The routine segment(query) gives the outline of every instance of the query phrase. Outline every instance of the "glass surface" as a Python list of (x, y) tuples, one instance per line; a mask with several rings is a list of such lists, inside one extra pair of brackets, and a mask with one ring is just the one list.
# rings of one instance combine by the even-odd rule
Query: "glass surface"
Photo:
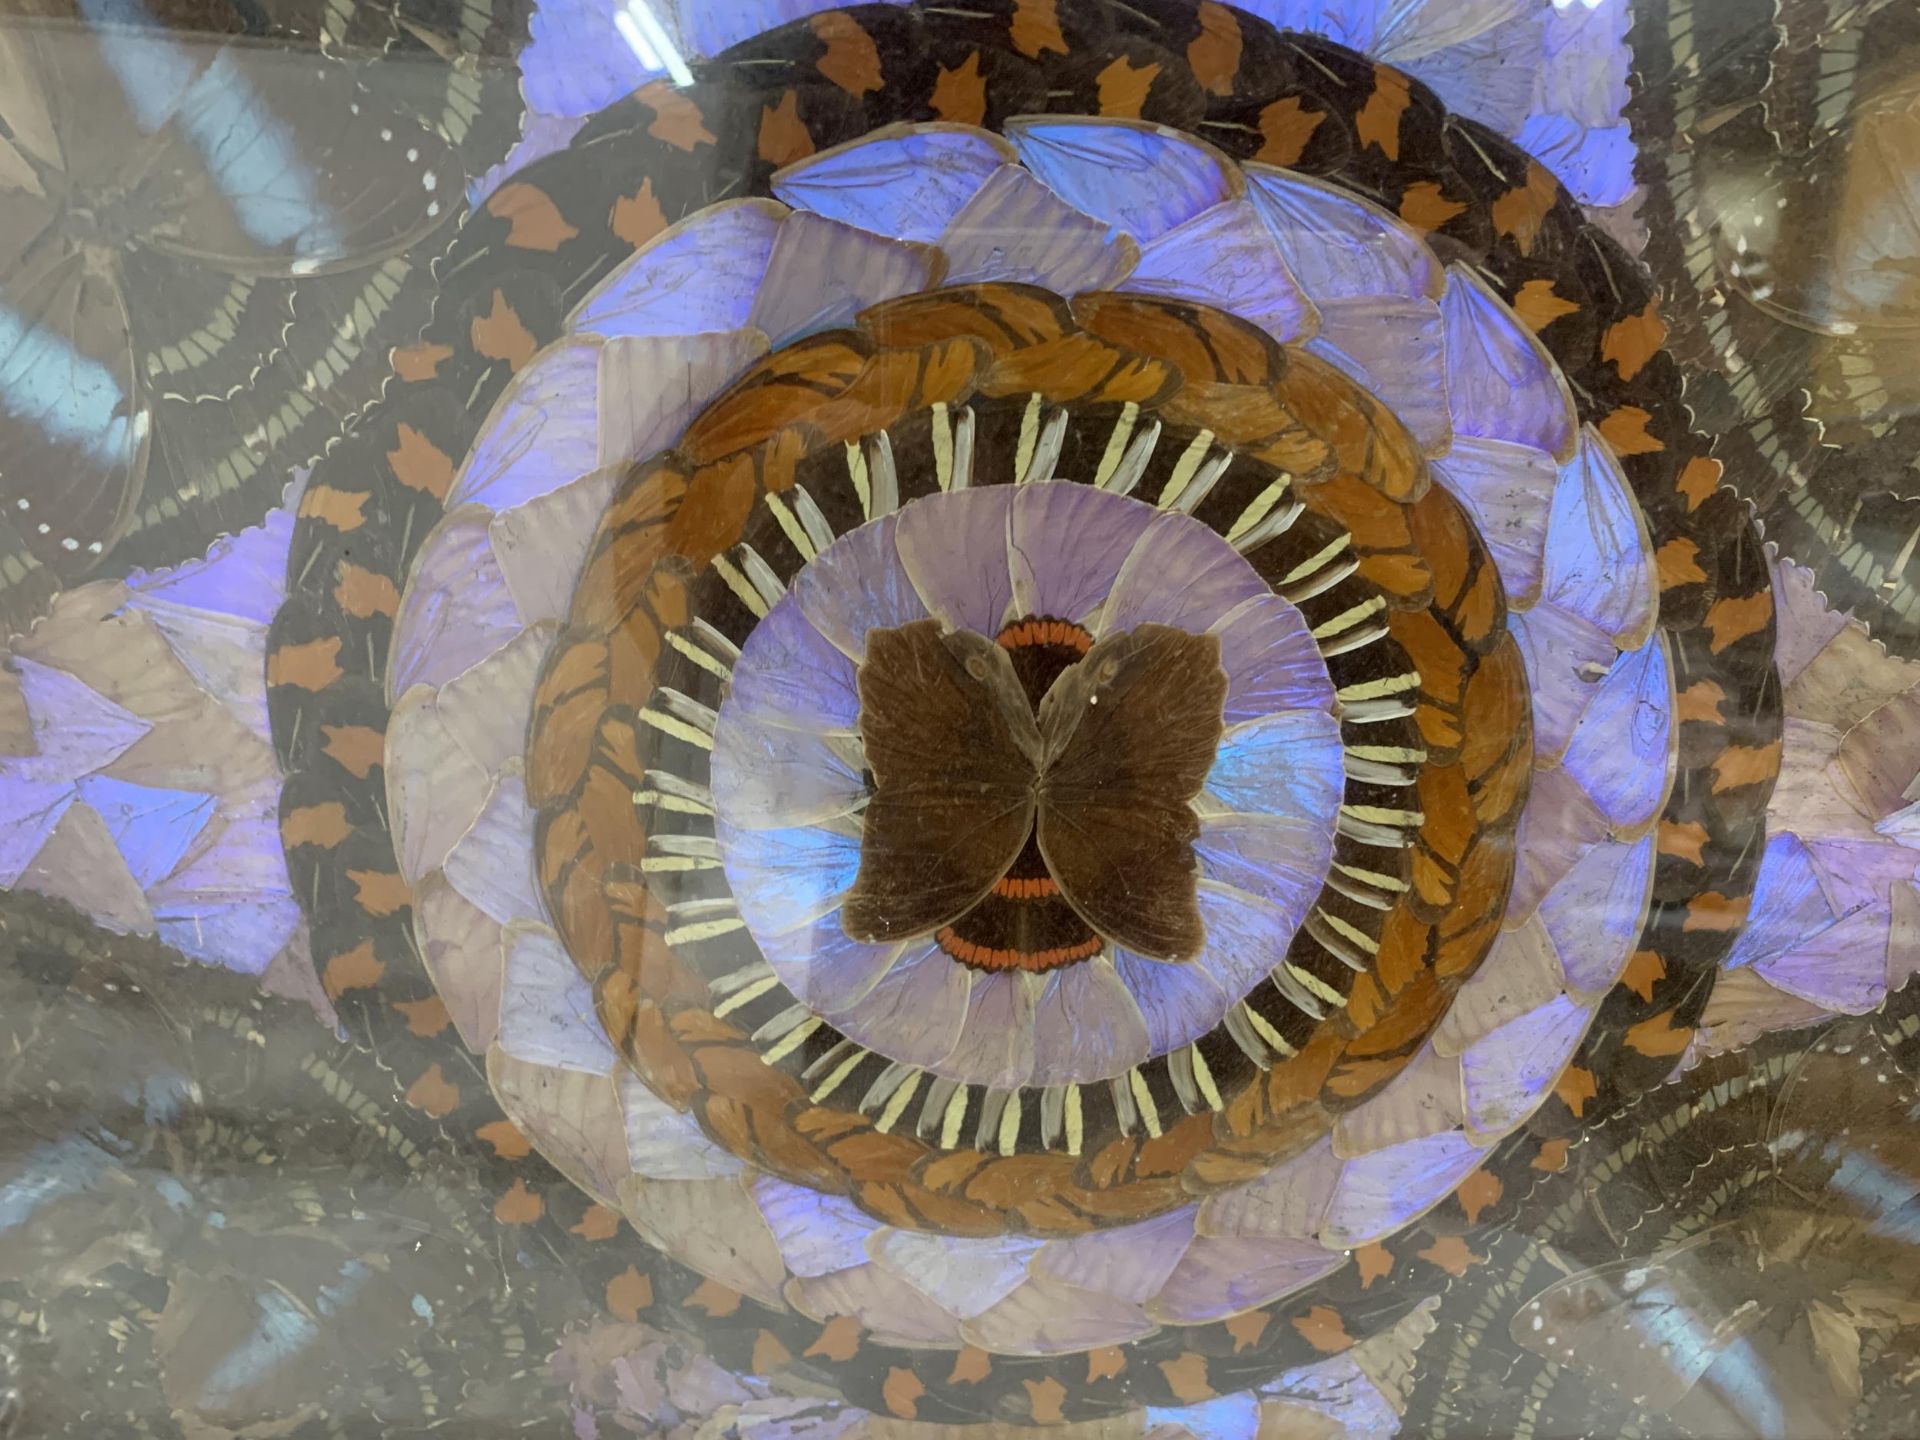
[(1920, 809), (1920, 6), (1891, 0), (922, 0), (838, 9), (817, 0), (19, 0), (0, 20), (0, 834), (0, 1434), (27, 1436), (671, 1435), (686, 1440), (1424, 1436), (1908, 1436), (1920, 1421)]

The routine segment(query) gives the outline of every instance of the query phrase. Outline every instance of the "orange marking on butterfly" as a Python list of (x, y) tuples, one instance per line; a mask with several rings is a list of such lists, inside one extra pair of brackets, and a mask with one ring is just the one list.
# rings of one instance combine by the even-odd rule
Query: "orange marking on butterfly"
[(1656, 565), (1661, 589), (1667, 590), (1706, 580), (1706, 574), (1697, 563), (1699, 549), (1695, 541), (1677, 535), (1661, 545), (1656, 554)]
[(1152, 85), (1163, 68), (1157, 62), (1135, 67), (1125, 56), (1118, 56), (1096, 76), (1099, 114), (1106, 117), (1140, 118)]
[(1092, 1384), (1121, 1375), (1127, 1368), (1126, 1353), (1116, 1346), (1103, 1346), (1087, 1352), (1088, 1370), (1087, 1383)]
[(1513, 309), (1520, 319), (1537, 334), (1563, 316), (1578, 312), (1580, 304), (1562, 298), (1555, 292), (1553, 282), (1548, 279), (1533, 279), (1524, 283), (1513, 300)]
[(977, 50), (970, 53), (960, 65), (951, 69), (941, 67), (929, 103), (936, 117), (947, 122), (977, 126), (984, 122), (987, 110), (986, 81), (980, 69), (980, 56)]
[(508, 1192), (501, 1197), (494, 1207), (496, 1221), (504, 1225), (525, 1225), (537, 1222), (545, 1212), (544, 1199), (529, 1190), (522, 1179), (516, 1179)]
[(331, 685), (345, 673), (336, 661), (343, 643), (339, 636), (331, 636), (308, 642), (283, 646), (269, 655), (267, 663), (267, 683), (270, 688), (289, 686), (315, 693)]
[(1346, 1331), (1342, 1317), (1330, 1306), (1314, 1306), (1303, 1316), (1294, 1317), (1291, 1322), (1304, 1339), (1317, 1350), (1327, 1354), (1339, 1353), (1351, 1347), (1354, 1341)]
[(615, 235), (637, 249), (667, 229), (668, 222), (663, 209), (654, 194), (651, 177), (647, 177), (635, 193), (617, 197), (610, 212), (610, 228)]
[(407, 1020), (409, 1033), (417, 1037), (430, 1038), (444, 1031), (451, 1023), (451, 1018), (443, 1001), (435, 994), (419, 1001), (396, 1001), (393, 1008)]
[(1663, 823), (1658, 830), (1657, 848), (1660, 854), (1683, 859), (1696, 866), (1703, 865), (1703, 848), (1710, 838), (1708, 830), (1697, 821)]
[(1566, 1168), (1569, 1143), (1566, 1138), (1554, 1138), (1543, 1143), (1530, 1164), (1532, 1168), (1548, 1173), (1559, 1173)]
[(765, 1375), (792, 1363), (792, 1354), (776, 1335), (763, 1329), (757, 1333), (752, 1353), (751, 1368), (755, 1375)]
[(494, 289), (489, 314), (474, 317), (470, 325), (470, 337), (475, 350), (485, 358), (506, 362), (516, 372), (533, 356), (537, 343), (501, 290)]
[(884, 77), (880, 54), (872, 37), (855, 19), (843, 12), (835, 11), (816, 15), (809, 20), (809, 26), (826, 49), (816, 64), (817, 71), (839, 88), (857, 97), (881, 89)]
[(1399, 159), (1401, 122), (1410, 101), (1410, 83), (1407, 75), (1383, 66), (1374, 68), (1375, 88), (1355, 118), (1355, 132), (1362, 145), (1376, 146), (1390, 162)]
[[(614, 1238), (619, 1232), (621, 1217), (617, 1212), (603, 1205), (596, 1203), (589, 1206), (579, 1222), (569, 1228), (569, 1232), (592, 1242), (601, 1242)], [(485, 1130), (493, 1127), (483, 1127), (483, 1139)]]
[(1774, 779), (1780, 771), (1782, 742), (1777, 739), (1764, 746), (1729, 746), (1713, 763), (1713, 792), (1718, 794)]
[(900, 1367), (890, 1367), (887, 1377), (882, 1386), (882, 1397), (890, 1413), (900, 1418), (909, 1420), (917, 1418), (917, 1402), (925, 1393), (925, 1387), (912, 1370)]
[(363, 620), (378, 615), (390, 618), (396, 614), (400, 598), (398, 589), (391, 578), (355, 564), (344, 562), (339, 567), (333, 597), (346, 615)]
[(1036, 1423), (1044, 1424), (1061, 1422), (1065, 1419), (1062, 1404), (1069, 1392), (1065, 1386), (1052, 1376), (1048, 1376), (1039, 1381), (1026, 1380), (1022, 1382), (1029, 1399), (1030, 1417)]
[(497, 1157), (511, 1160), (524, 1158), (531, 1153), (531, 1145), (524, 1133), (509, 1120), (502, 1118), (480, 1127), (475, 1132), (477, 1138), (490, 1146)]
[(1203, 0), (1198, 9), (1199, 33), (1187, 49), (1187, 60), (1196, 80), (1213, 95), (1224, 97), (1232, 95), (1243, 49), (1243, 40), (1238, 22), (1231, 11), (1214, 0)]
[(496, 190), (485, 203), (488, 213), (510, 223), (506, 243), (513, 248), (555, 252), (564, 244), (579, 235), (579, 230), (567, 222), (552, 198), (536, 186), (522, 182), (511, 182)]
[(1707, 612), (1705, 623), (1711, 634), (1710, 649), (1715, 655), (1742, 639), (1761, 632), (1773, 615), (1774, 607), (1770, 590), (1762, 590), (1750, 596), (1722, 598), (1714, 603)]
[(1646, 1056), (1660, 1058), (1677, 1056), (1684, 1052), (1693, 1039), (1694, 1031), (1691, 1027), (1675, 1026), (1672, 1012), (1664, 1012), (1630, 1028), (1624, 1038), (1628, 1047)]
[(1258, 1344), (1272, 1320), (1271, 1311), (1255, 1310), (1242, 1313), (1223, 1322), (1223, 1327), (1234, 1342), (1234, 1354)]
[(1050, 50), (1063, 55), (1068, 54), (1068, 47), (1060, 27), (1057, 12), (1057, 0), (1015, 0), (1015, 9), (1011, 22), (1010, 35), (1016, 49), (1031, 60)]
[(1369, 1289), (1374, 1281), (1391, 1274), (1395, 1257), (1382, 1245), (1375, 1241), (1354, 1251), (1354, 1256), (1363, 1289)]
[[(961, 964), (988, 971), (1023, 970), (1032, 973), (1041, 973), (1085, 960), (1099, 953), (1103, 943), (1097, 936), (1073, 945), (1034, 952), (981, 946), (960, 937), (949, 926), (938, 931), (936, 942), (942, 951)], [(1010, 898), (1040, 898), (1020, 896)]]
[(1561, 1073), (1555, 1083), (1554, 1092), (1575, 1118), (1582, 1118), (1585, 1104), (1597, 1093), (1597, 1080), (1592, 1072), (1580, 1066), (1570, 1064)]
[(1461, 1236), (1449, 1235), (1440, 1238), (1428, 1249), (1418, 1252), (1419, 1256), (1457, 1278), (1463, 1275), (1474, 1264), (1482, 1263), (1485, 1257), (1472, 1251)]
[(458, 1107), (461, 1099), (459, 1089), (446, 1079), (439, 1063), (435, 1062), (415, 1080), (405, 1093), (405, 1102), (409, 1107), (422, 1112), (435, 1119), (441, 1119)]
[(665, 80), (656, 80), (636, 92), (635, 98), (654, 112), (655, 118), (648, 128), (648, 134), (689, 153), (699, 145), (717, 145), (717, 137), (705, 127), (703, 114), (693, 99)]
[(812, 155), (815, 150), (814, 142), (799, 114), (797, 90), (788, 90), (777, 104), (763, 107), (758, 138), (758, 152), (761, 159), (774, 166), (785, 166)]
[(743, 1298), (740, 1293), (711, 1279), (707, 1279), (687, 1298), (686, 1305), (703, 1310), (710, 1318), (723, 1318), (739, 1311)]
[(1623, 973), (1621, 982), (1643, 1001), (1650, 1001), (1655, 987), (1668, 973), (1666, 962), (1658, 952), (1650, 949), (1644, 949), (1633, 952)]
[(857, 1353), (864, 1330), (856, 1318), (844, 1315), (835, 1317), (826, 1324), (813, 1344), (804, 1352), (804, 1358), (825, 1358), (838, 1362), (848, 1361)]
[(1529, 162), (1526, 181), (1492, 203), (1490, 214), (1497, 231), (1513, 238), (1522, 256), (1529, 256), (1542, 224), (1555, 205), (1559, 192), (1558, 182), (1551, 172), (1537, 162)]
[(1470, 1223), (1477, 1223), (1486, 1209), (1498, 1202), (1504, 1192), (1504, 1185), (1490, 1170), (1482, 1169), (1474, 1172), (1456, 1188), (1455, 1196)]
[(976, 1384), (988, 1377), (992, 1370), (992, 1356), (984, 1350), (974, 1346), (966, 1346), (959, 1351), (947, 1379), (947, 1384)]
[(1683, 927), (1684, 932), (1706, 931), (1726, 932), (1738, 929), (1745, 923), (1750, 901), (1748, 896), (1731, 897), (1714, 891), (1703, 891), (1688, 902)]
[(1683, 722), (1693, 721), (1718, 725), (1724, 720), (1720, 704), (1727, 698), (1723, 689), (1715, 682), (1702, 679), (1689, 686), (1678, 694), (1677, 716)]
[(650, 1278), (630, 1265), (606, 1284), (605, 1297), (607, 1308), (618, 1318), (630, 1323), (637, 1321), (640, 1314), (654, 1304), (654, 1297)]
[(365, 507), (372, 496), (367, 492), (347, 492), (325, 484), (309, 486), (302, 496), (297, 511), (299, 518), (319, 520), (337, 530), (350, 533), (366, 523)]
[(762, 1329), (757, 1333), (752, 1351), (751, 1368), (753, 1375), (764, 1375), (774, 1372), (790, 1364), (793, 1358), (791, 1353), (780, 1339), (770, 1331)]
[(1159, 1366), (1174, 1396), (1187, 1404), (1211, 1398), (1217, 1393), (1211, 1385), (1206, 1357), (1198, 1352), (1188, 1351), (1173, 1360), (1160, 1362)]
[(396, 479), (405, 487), (427, 494), (443, 502), (451, 489), (455, 476), (455, 462), (421, 431), (406, 423), (396, 425), (396, 448), (387, 452), (388, 463)]
[(1010, 650), (1031, 646), (1047, 645), (1069, 647), (1084, 657), (1094, 643), (1091, 633), (1073, 622), (1055, 619), (1029, 618), (1008, 624), (996, 637), (997, 643)]
[(1399, 212), (1402, 219), (1421, 230), (1434, 231), (1466, 211), (1466, 204), (1448, 199), (1437, 182), (1424, 181), (1409, 186), (1403, 195)]
[(400, 874), (389, 872), (350, 870), (346, 873), (355, 886), (357, 903), (370, 914), (380, 917), (391, 915), (408, 906), (411, 900), (410, 888)]
[(1007, 876), (996, 882), (993, 893), (1007, 899), (1022, 900), (1034, 900), (1052, 897), (1059, 894), (1059, 887), (1051, 876), (1029, 877)]
[(290, 810), (281, 818), (281, 833), (284, 846), (289, 849), (311, 844), (329, 850), (340, 844), (352, 833), (352, 827), (347, 818), (344, 806), (337, 801)]
[(1677, 477), (1676, 490), (1685, 499), (1689, 514), (1717, 492), (1724, 466), (1720, 461), (1704, 456), (1697, 456), (1688, 462)]
[(384, 761), (384, 733), (369, 726), (349, 725), (345, 726), (321, 726), (325, 740), (322, 752), (356, 778), (364, 779)]
[(1262, 162), (1284, 166), (1298, 163), (1325, 117), (1325, 112), (1308, 110), (1300, 97), (1289, 96), (1273, 102), (1262, 110), (1257, 124), (1264, 142), (1254, 158)]
[(1652, 417), (1644, 408), (1627, 405), (1616, 409), (1601, 420), (1597, 428), (1618, 456), (1623, 457), (1662, 451), (1665, 447), (1663, 442), (1649, 431), (1648, 426)]
[(1650, 300), (1642, 311), (1619, 320), (1608, 330), (1602, 340), (1601, 359), (1613, 364), (1621, 379), (1631, 381), (1660, 348), (1666, 337), (1666, 327), (1659, 313), (1657, 300)]
[(375, 988), (381, 982), (386, 966), (374, 952), (372, 943), (368, 941), (331, 957), (322, 969), (322, 985), (329, 999), (336, 1000), (348, 990)]
[(390, 363), (397, 377), (408, 383), (422, 382), (436, 378), (439, 365), (454, 354), (452, 348), (445, 345), (423, 342), (412, 346), (394, 347), (390, 353)]

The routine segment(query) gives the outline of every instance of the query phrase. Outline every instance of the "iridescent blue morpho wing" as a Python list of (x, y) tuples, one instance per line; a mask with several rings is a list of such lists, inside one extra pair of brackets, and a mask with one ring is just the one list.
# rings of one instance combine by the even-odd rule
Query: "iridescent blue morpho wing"
[[(44, 230), (26, 243), (35, 249), (0, 278), (0, 513), (33, 564), (50, 568), (84, 564), (118, 534), (141, 491), (149, 448), (152, 416), (135, 374), (129, 317), (117, 275)], [(12, 230), (9, 220), (0, 218), (0, 231)], [(0, 267), (5, 267), (9, 252), (0, 249)]]
[(465, 176), (445, 139), (390, 106), (375, 103), (349, 64), (265, 40), (192, 35), (162, 29), (140, 0), (78, 0), (88, 27), (49, 27), (41, 37), (47, 80), (95, 97), (86, 114), (63, 116), (73, 135), (65, 144), (70, 174), (112, 175), (138, 195), (132, 206), (143, 245), (199, 260), (233, 273), (303, 276), (362, 266), (405, 248), (453, 215)]
[(1678, 1404), (1724, 1353), (1765, 1319), (1765, 1310), (1742, 1292), (1737, 1278), (1751, 1270), (1736, 1259), (1751, 1239), (1743, 1225), (1729, 1224), (1710, 1229), (1641, 1259), (1624, 1259), (1589, 1268), (1554, 1283), (1516, 1311), (1510, 1329), (1516, 1344), (1559, 1363), (1575, 1366), (1639, 1406), (1658, 1412)]
[(213, 533), (255, 522), (291, 477), (375, 392), (387, 345), (407, 339), (425, 315), (400, 292), (410, 266), (402, 257), (461, 212), (465, 173), (438, 125), (448, 114), (433, 92), (452, 85), (446, 64), (416, 44), (421, 61), (386, 56), (356, 10), (338, 23), (375, 46), (347, 60), (275, 28), (276, 7), (212, 7), (209, 33), (166, 30), (142, 0), (78, 0), (66, 19), (13, 21), (0, 30), (0, 584), (0, 603), (18, 616), (43, 592), (82, 574), (131, 527), (185, 527), (177, 554), (195, 553)]

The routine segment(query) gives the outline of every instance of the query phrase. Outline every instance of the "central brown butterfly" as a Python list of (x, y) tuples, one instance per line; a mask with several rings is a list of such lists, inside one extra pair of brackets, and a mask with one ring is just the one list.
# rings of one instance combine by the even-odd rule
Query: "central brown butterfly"
[(859, 871), (841, 912), (849, 936), (875, 943), (925, 935), (958, 919), (993, 891), (1032, 836), (1063, 898), (1087, 925), (1116, 945), (1159, 961), (1191, 960), (1204, 944), (1192, 845), (1200, 830), (1191, 802), (1201, 791), (1221, 737), (1227, 684), (1218, 639), (1152, 623), (1104, 637), (1056, 679), (1036, 706), (1030, 703), (1006, 649), (982, 635), (926, 620), (869, 632), (859, 673), (860, 731), (875, 789), (865, 812)]

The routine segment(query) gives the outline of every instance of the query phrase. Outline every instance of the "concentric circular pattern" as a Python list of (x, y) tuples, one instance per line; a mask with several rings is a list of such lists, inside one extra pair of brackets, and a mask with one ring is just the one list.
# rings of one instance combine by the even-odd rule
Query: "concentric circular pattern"
[[(310, 755), (283, 812), (298, 888), (337, 900), (315, 942), (342, 1005), (376, 1028), (414, 1103), (539, 1151), (650, 1244), (576, 1227), (621, 1269), (613, 1285), (758, 1375), (790, 1367), (901, 1418), (1053, 1421), (1243, 1391), (1394, 1320), (1474, 1257), (1469, 1237), (1565, 1161), (1565, 1133), (1673, 1066), (1744, 906), (1777, 749), (1765, 567), (1683, 421), (1645, 281), (1526, 158), (1395, 75), (1215, 5), (1059, 6), (950, 21), (917, 9), (821, 15), (722, 60), (689, 91), (650, 86), (529, 177), (449, 273), (464, 277), (425, 359), (440, 381), (403, 394), (309, 490), (295, 591), (329, 598), (284, 616), (273, 661), (281, 743)], [(446, 499), (386, 632), (346, 555), (366, 473), (381, 474), (402, 536)], [(379, 711), (342, 671), (386, 657), (385, 804), (336, 779)], [(477, 1051), (513, 1126), (492, 1121), (418, 1041), (441, 1013)], [(411, 929), (439, 992), (417, 990), (395, 930)], [(470, 395), (498, 396), (476, 434), (458, 418)], [(982, 104), (961, 106), (953, 73), (981, 76)], [(398, 865), (376, 850), (390, 815)]]
[[(1154, 1212), (1304, 1148), (1405, 1065), (1484, 953), (1512, 873), (1511, 835), (1530, 776), (1525, 676), (1491, 566), (1457, 506), (1428, 484), (1414, 443), (1336, 370), (1221, 312), (1105, 292), (1076, 300), (997, 284), (909, 297), (866, 312), (859, 331), (812, 338), (775, 355), (710, 406), (674, 451), (640, 465), (608, 511), (537, 704), (529, 764), (549, 905), (617, 1043), (656, 1090), (747, 1142), (748, 1159), (803, 1182), (848, 1166), (844, 1186), (877, 1216), (928, 1223), (970, 1208), (967, 1227), (1063, 1233)], [(911, 808), (883, 832), (873, 808), (888, 798), (860, 751), (881, 720), (867, 698), (886, 682), (870, 640), (932, 618), (944, 629), (1016, 642), (1027, 627), (1070, 625), (1092, 652), (1027, 662), (1025, 704), (1140, 624), (1213, 639), (1226, 684), (1204, 700), (1200, 793), (1146, 794), (1176, 770), (1186, 685), (1145, 662), (1095, 751), (1135, 750), (1090, 785), (1123, 787), (1111, 810), (1064, 824), (1071, 872), (1024, 813), (976, 878), (995, 888), (1026, 861), (1037, 896), (983, 895), (961, 850), (981, 832), (979, 812)], [(611, 918), (632, 856), (710, 861), (647, 876), (666, 927), (636, 954)], [(836, 381), (858, 398), (862, 376), (914, 376), (871, 402), (788, 410), (773, 397), (848, 360)], [(1195, 954), (1145, 954), (1113, 933), (1151, 927), (1184, 897), (1205, 934)], [(760, 477), (765, 500), (737, 520), (697, 509), (693, 497), (740, 473)], [(924, 922), (860, 942), (855, 892), (877, 879), (881, 899)], [(675, 993), (704, 986), (701, 1060), (647, 1017), (688, 1025)], [(988, 736), (954, 734), (927, 767), (993, 765)], [(609, 653), (616, 633), (655, 663), (622, 686)], [(1433, 935), (1456, 900), (1474, 922), (1442, 956)], [(764, 1061), (743, 1091), (717, 1061), (741, 1050)], [(837, 1158), (885, 1135), (886, 1171)], [(1108, 929), (1089, 922), (1085, 874), (1106, 890)], [(1170, 818), (1158, 847), (1142, 839), (1156, 803)], [(1012, 944), (1022, 906), (1045, 941)], [(590, 665), (609, 679), (585, 698), (573, 678)], [(1396, 632), (1428, 660), (1427, 684)], [(1436, 589), (1456, 602), (1428, 620)]]
[[(1149, 1056), (1196, 1042), (1271, 965), (1236, 977), (1236, 958), (1285, 948), (1324, 871), (1340, 795), (1341, 751), (1331, 689), (1304, 620), (1210, 529), (1093, 485), (973, 488), (980, 435), (971, 409), (960, 414), (968, 484), (852, 531), (825, 549), (747, 639), (716, 720), (710, 784), (726, 881), (758, 949), (786, 989), (903, 1059), (901, 1016), (920, 1020), (915, 1050), (933, 1075), (990, 1086), (1073, 1085), (1114, 1078)], [(963, 1124), (969, 1102), (927, 1098), (922, 1128)], [(1217, 808), (1202, 825), (1189, 806), (1205, 784)], [(1054, 1100), (1056, 1141), (1077, 1094)], [(1190, 844), (1205, 853), (1207, 885), (1195, 885)], [(885, 438), (870, 453), (886, 469), (896, 452)], [(792, 498), (826, 518), (803, 483)], [(1012, 416), (988, 442), (1018, 439)], [(1049, 793), (1043, 835), (1036, 787)]]
[[(653, 1098), (624, 1101), (629, 1132), (663, 1100), (700, 1127), (630, 1163), (623, 1208), (745, 1291), (806, 1270), (814, 1237), (787, 1186), (842, 1193), (871, 1218), (842, 1225), (1061, 1238), (1168, 1215), (1187, 1257), (1152, 1294), (1079, 1280), (1081, 1344), (1137, 1334), (1138, 1316), (1194, 1322), (1294, 1289), (1435, 1202), (1543, 1097), (1623, 966), (1645, 909), (1652, 845), (1641, 837), (1665, 793), (1674, 745), (1646, 531), (1603, 440), (1577, 437), (1564, 383), (1525, 328), (1463, 270), (1443, 278), (1417, 236), (1284, 171), (1250, 180), (1282, 219), (1276, 231), (1232, 193), (1247, 182), (1204, 147), (1136, 124), (1053, 121), (1019, 131), (1029, 158), (959, 128), (896, 131), (792, 170), (775, 183), (798, 199), (844, 173), (945, 178), (942, 262), (999, 231), (1005, 195), (1061, 229), (1060, 196), (1098, 197), (1089, 168), (1128, 156), (1140, 206), (1182, 176), (1166, 231), (1239, 220), (1241, 248), (1265, 245), (1266, 328), (1184, 296), (1092, 290), (1069, 299), (1030, 283), (977, 282), (913, 293), (943, 265), (920, 262), (848, 329), (812, 330), (749, 366), (682, 427), (625, 399), (678, 373), (712, 389), (753, 332), (564, 342), (527, 366), (454, 487), (458, 508), (426, 548), (399, 618), (390, 769), (404, 874), (430, 898), (438, 875), (513, 936), (499, 1027), (523, 1027), (529, 993), (556, 985), (548, 923), (592, 986), (601, 1034), (563, 1012), (535, 1045), (504, 1042), (521, 1059), (604, 1069), (609, 1039)], [(583, 505), (541, 518), (540, 536), (584, 556), (565, 630), (534, 690), (523, 803), (513, 747), (481, 823), (469, 782), (409, 793), (504, 689), (477, 652), (548, 650), (545, 612), (521, 607), (533, 561), (490, 539), (513, 609), (495, 624), (473, 538), (523, 533), (572, 461), (553, 405), (590, 363), (596, 462), (640, 434), (671, 440), (620, 482), (589, 542)], [(1437, 357), (1447, 410), (1423, 405), (1433, 381), (1368, 377), (1414, 416), (1437, 458), (1365, 388), (1310, 348), (1342, 322), (1339, 294), (1312, 292), (1320, 234), (1342, 221), (1394, 257), (1388, 281), (1442, 292), (1406, 308), (1444, 330)], [(1139, 661), (1087, 752), (1093, 812), (1046, 798), (1076, 758), (1050, 698), (1156, 624), (1218, 648), (1212, 692), (1179, 652)], [(728, 1209), (657, 1215), (647, 1183), (719, 1148), (782, 1185), (752, 1199), (779, 1242), (764, 1275), (727, 1252)], [(751, 224), (803, 235), (824, 221), (760, 208), (718, 207), (645, 249), (579, 307), (580, 324), (628, 327), (677, 255), (713, 253)], [(858, 1302), (875, 1327), (1006, 1351), (1049, 1350), (1044, 1263), (1002, 1313), (908, 1324), (880, 1296)], [(1242, 1215), (1246, 1187), (1334, 1181), (1324, 1215), (1273, 1233)], [(456, 999), (471, 926), (429, 903), (420, 931)], [(497, 860), (533, 844), (544, 900), (506, 902)], [(1485, 990), (1440, 1034), (1434, 1032), (1501, 932), (1513, 930)], [(1538, 765), (1543, 811), (1516, 891), (1514, 835)], [(571, 1124), (541, 1105), (508, 1105), (536, 1144)], [(1055, 906), (1030, 946), (996, 905)], [(971, 655), (938, 703), (923, 692), (929, 664)], [(784, 293), (776, 237), (754, 302)], [(1020, 674), (1018, 640), (1065, 638)], [(1010, 774), (1006, 825), (977, 807)], [(1506, 576), (1468, 507), (1499, 523)], [(1058, 810), (1077, 858), (1046, 839)], [(570, 481), (579, 492), (608, 484), (605, 467)], [(876, 233), (845, 229), (842, 245), (876, 247)]]

